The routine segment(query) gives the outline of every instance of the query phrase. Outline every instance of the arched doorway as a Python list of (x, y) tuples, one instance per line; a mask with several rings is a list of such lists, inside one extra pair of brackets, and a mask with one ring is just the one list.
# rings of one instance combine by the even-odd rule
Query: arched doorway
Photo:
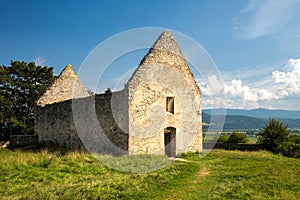
[(170, 157), (175, 157), (176, 153), (176, 128), (172, 127), (168, 127), (164, 129), (164, 140), (165, 150), (165, 154)]

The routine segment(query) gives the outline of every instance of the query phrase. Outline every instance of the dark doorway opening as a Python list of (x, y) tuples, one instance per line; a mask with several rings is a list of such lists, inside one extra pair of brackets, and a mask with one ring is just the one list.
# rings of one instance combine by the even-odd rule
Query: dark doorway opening
[(172, 127), (168, 127), (164, 129), (164, 140), (165, 150), (165, 154), (170, 157), (175, 157), (176, 153), (176, 128)]

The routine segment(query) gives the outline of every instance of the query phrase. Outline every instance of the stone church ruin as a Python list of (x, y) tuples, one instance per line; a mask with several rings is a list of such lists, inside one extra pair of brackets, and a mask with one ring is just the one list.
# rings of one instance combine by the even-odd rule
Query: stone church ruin
[(194, 152), (202, 150), (201, 92), (173, 35), (167, 30), (162, 33), (142, 60), (140, 64), (122, 90), (115, 92), (108, 91), (103, 94), (98, 94), (90, 96), (73, 69), (70, 64), (65, 68), (50, 88), (42, 95), (37, 104), (35, 130), (40, 142), (59, 144), (71, 149), (85, 149), (91, 152), (116, 155), (125, 154), (153, 154), (173, 156), (190, 151)]

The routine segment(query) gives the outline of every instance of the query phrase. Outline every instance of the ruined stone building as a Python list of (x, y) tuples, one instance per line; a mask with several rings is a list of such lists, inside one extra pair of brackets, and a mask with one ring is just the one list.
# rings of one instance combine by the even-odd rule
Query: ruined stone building
[(165, 154), (171, 156), (190, 151), (202, 151), (202, 130), (201, 107), (201, 97), (200, 90), (176, 41), (170, 31), (165, 31), (160, 36), (142, 60), (139, 66), (121, 91), (94, 95), (90, 96), (80, 81), (72, 67), (68, 65), (53, 84), (39, 100), (36, 113), (36, 125), (35, 130), (40, 142), (62, 144), (68, 148), (83, 148), (93, 152), (107, 154)]

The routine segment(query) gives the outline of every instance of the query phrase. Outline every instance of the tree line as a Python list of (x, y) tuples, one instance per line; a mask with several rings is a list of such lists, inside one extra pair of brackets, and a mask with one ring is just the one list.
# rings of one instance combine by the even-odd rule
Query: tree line
[[(264, 149), (270, 151), (274, 153), (280, 153), (286, 156), (293, 157), (300, 157), (300, 134), (292, 134), (287, 125), (280, 121), (275, 119), (276, 118), (271, 118), (265, 126), (264, 126), (262, 130), (257, 133), (257, 139), (256, 143), (261, 145)], [(237, 132), (238, 131), (233, 131), (230, 135), (226, 134), (217, 134), (215, 138), (218, 142), (225, 143), (248, 143), (248, 138), (246, 134)]]
[(34, 133), (34, 112), (37, 101), (40, 97), (53, 82), (56, 78), (53, 73), (53, 67), (44, 66), (40, 66), (33, 62), (27, 63), (23, 61), (11, 61), (10, 66), (0, 66), (0, 135), (0, 139), (7, 140), (10, 135), (16, 135), (18, 134), (25, 135)]
[(271, 118), (268, 123), (264, 126), (263, 130), (258, 133), (258, 143), (263, 145), (265, 149), (275, 153), (280, 153), (286, 156), (292, 157), (296, 157), (300, 158), (300, 135), (296, 134), (292, 135), (287, 125), (283, 124), (281, 121), (274, 119), (276, 118)]

